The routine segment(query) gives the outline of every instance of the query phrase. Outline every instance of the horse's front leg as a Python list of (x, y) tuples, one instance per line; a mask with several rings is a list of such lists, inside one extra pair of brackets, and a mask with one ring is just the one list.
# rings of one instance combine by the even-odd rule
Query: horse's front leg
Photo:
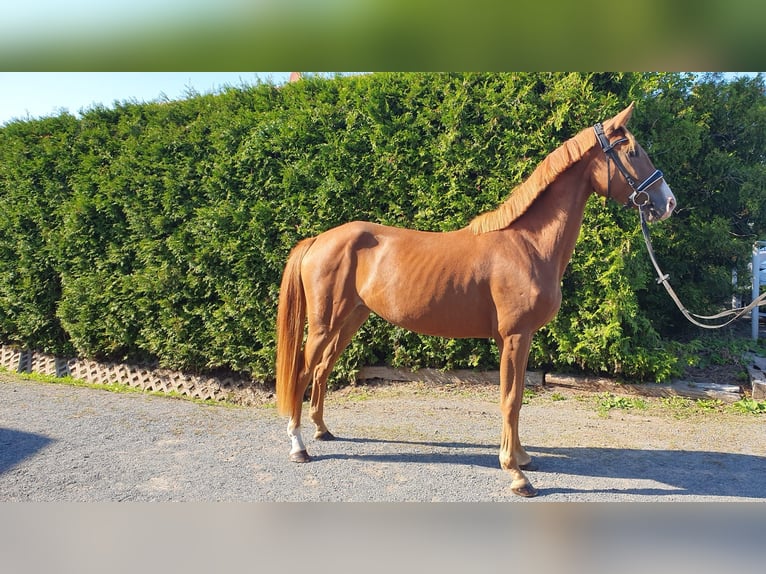
[(514, 334), (498, 340), (501, 353), (500, 381), (501, 391), (500, 404), (503, 424), (499, 457), (501, 467), (512, 475), (511, 489), (514, 494), (526, 497), (536, 496), (537, 492), (522, 471), (521, 466), (530, 466), (531, 458), (521, 446), (518, 429), (519, 418), (523, 397), (526, 367), (531, 341), (531, 334)]

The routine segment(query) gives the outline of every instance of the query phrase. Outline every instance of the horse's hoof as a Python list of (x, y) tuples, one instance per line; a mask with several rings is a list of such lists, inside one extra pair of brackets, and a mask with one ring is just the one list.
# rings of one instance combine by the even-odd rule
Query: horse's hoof
[(306, 463), (312, 461), (306, 450), (302, 450), (290, 454), (290, 461), (297, 463)]
[(320, 433), (319, 432), (315, 434), (314, 438), (317, 440), (324, 441), (328, 441), (335, 440), (336, 437), (328, 430)]
[(519, 465), (520, 470), (531, 471), (537, 471), (539, 468), (537, 464), (532, 460), (528, 463), (523, 465)]
[(535, 497), (539, 492), (529, 483), (521, 487), (511, 489), (514, 494), (523, 497), (528, 498)]

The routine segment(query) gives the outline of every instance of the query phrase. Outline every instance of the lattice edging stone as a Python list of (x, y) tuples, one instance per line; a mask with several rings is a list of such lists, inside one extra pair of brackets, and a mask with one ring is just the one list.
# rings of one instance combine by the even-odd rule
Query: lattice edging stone
[(21, 362), (22, 351), (15, 348), (4, 346), (0, 346), (0, 366), (11, 371), (21, 371)]
[(0, 347), (0, 365), (10, 371), (41, 374), (60, 378), (67, 376), (93, 384), (104, 384), (117, 383), (147, 391), (170, 393), (176, 393), (197, 399), (218, 401), (227, 400), (247, 405), (260, 404), (271, 398), (272, 393), (268, 391), (262, 383), (243, 377), (230, 376), (221, 378), (208, 375), (197, 375), (174, 371), (149, 365), (134, 365), (119, 363), (102, 363), (88, 359), (66, 358), (55, 357), (38, 351), (23, 350), (4, 345)]
[[(260, 382), (243, 377), (219, 377), (183, 373), (148, 365), (134, 365), (115, 363), (102, 363), (86, 359), (64, 359), (38, 352), (0, 345), (0, 366), (11, 371), (43, 374), (58, 377), (69, 376), (90, 383), (102, 384), (117, 383), (149, 391), (168, 393), (174, 392), (193, 398), (218, 401), (225, 400), (245, 405), (259, 405), (273, 400), (273, 391)], [(590, 377), (570, 377), (561, 375), (527, 372), (527, 385), (563, 386), (593, 391), (606, 390), (656, 396), (683, 396), (693, 398), (714, 398), (733, 403), (741, 398), (739, 386), (697, 382), (675, 381), (671, 383), (642, 385), (618, 384), (608, 380)], [(418, 380), (437, 382), (499, 382), (498, 372), (482, 373), (463, 371), (444, 373), (430, 369), (412, 372), (384, 367), (365, 367), (359, 373), (357, 379)], [(754, 376), (753, 398), (766, 398), (766, 376), (761, 381), (763, 386), (757, 386)], [(759, 370), (766, 373), (766, 358)]]

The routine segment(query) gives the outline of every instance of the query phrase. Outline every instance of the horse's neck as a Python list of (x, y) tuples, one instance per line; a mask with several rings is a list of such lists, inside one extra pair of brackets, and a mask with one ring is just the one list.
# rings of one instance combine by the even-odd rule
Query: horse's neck
[(526, 239), (542, 261), (551, 264), (560, 280), (571, 258), (582, 224), (586, 202), (592, 191), (587, 172), (587, 166), (582, 163), (573, 166), (547, 188), (518, 222), (517, 229), (522, 230)]

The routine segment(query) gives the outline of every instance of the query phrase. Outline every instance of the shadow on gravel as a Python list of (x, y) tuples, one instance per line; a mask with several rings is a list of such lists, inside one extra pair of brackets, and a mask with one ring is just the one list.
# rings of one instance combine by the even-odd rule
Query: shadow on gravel
[[(525, 447), (532, 456), (537, 469), (528, 475), (534, 484), (536, 474), (549, 473), (627, 481), (650, 481), (660, 485), (611, 488), (576, 489), (564, 488), (540, 489), (540, 494), (595, 493), (611, 493), (656, 496), (667, 495), (726, 496), (766, 499), (766, 457), (753, 455), (702, 451), (684, 451), (575, 447), (539, 447), (530, 445)], [(337, 437), (338, 442), (369, 444), (375, 443), (437, 448), (438, 453), (409, 449), (403, 452), (389, 453), (337, 453), (314, 456), (314, 460), (353, 460), (373, 462), (468, 465), (499, 469), (496, 445), (455, 442), (416, 441)]]
[[(414, 462), (428, 464), (436, 463), (468, 465), (495, 468), (499, 468), (497, 453), (498, 446), (458, 442), (416, 441), (363, 438), (350, 438), (336, 437), (335, 442), (343, 442), (367, 444), (391, 444), (424, 447), (432, 447), (442, 449), (459, 449), (473, 451), (469, 453), (451, 452), (428, 452), (424, 451), (410, 452), (356, 454), (341, 453), (318, 455), (312, 455), (312, 459), (317, 461), (326, 460), (354, 460), (376, 462), (407, 463)], [(492, 453), (488, 455), (478, 451), (488, 451)]]
[(0, 474), (4, 473), (25, 459), (35, 454), (54, 441), (42, 435), (9, 429), (0, 428)]
[(683, 451), (572, 447), (536, 447), (530, 446), (526, 448), (534, 458), (540, 473), (558, 473), (571, 475), (628, 480), (646, 480), (666, 484), (667, 488), (645, 487), (602, 489), (541, 489), (540, 494), (564, 493), (611, 492), (623, 494), (650, 495), (656, 496), (661, 494), (742, 497), (766, 499), (766, 457), (743, 454), (702, 451)]

